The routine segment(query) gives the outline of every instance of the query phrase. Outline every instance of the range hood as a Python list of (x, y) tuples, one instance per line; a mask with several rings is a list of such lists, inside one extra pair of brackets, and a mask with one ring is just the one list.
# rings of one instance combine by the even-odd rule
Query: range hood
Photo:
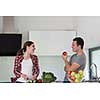
[(3, 16), (3, 33), (7, 33), (12, 32), (10, 33), (14, 32), (15, 33), (16, 32), (15, 29), (14, 16)]

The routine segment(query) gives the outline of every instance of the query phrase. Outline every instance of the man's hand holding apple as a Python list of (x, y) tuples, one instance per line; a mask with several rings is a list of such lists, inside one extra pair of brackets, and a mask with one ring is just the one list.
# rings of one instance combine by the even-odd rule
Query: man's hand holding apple
[(68, 56), (68, 54), (65, 50), (62, 54), (62, 57), (64, 61), (66, 61)]

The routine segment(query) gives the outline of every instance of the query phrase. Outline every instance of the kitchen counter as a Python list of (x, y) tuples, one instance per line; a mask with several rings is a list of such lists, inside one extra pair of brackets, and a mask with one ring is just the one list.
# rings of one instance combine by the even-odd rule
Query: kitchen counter
[(96, 82), (94, 83), (100, 83), (100, 80), (84, 80), (83, 83), (87, 82), (92, 83)]

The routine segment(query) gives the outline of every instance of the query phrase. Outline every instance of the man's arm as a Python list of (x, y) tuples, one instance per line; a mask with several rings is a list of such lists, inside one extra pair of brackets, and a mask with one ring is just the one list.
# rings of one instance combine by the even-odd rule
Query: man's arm
[(64, 68), (65, 72), (71, 71), (75, 71), (76, 69), (80, 67), (80, 64), (79, 64), (75, 62), (71, 64), (69, 62), (67, 59), (68, 57), (68, 55), (64, 56), (63, 54), (62, 57), (65, 63), (65, 67)]
[(70, 65), (67, 63), (66, 67), (65, 65), (66, 71), (74, 71), (80, 67), (81, 66), (77, 63), (75, 62)]
[(63, 58), (65, 65), (64, 70), (66, 73), (68, 68), (69, 70), (70, 64), (68, 60), (67, 61), (68, 57), (68, 53), (65, 54), (67, 55), (62, 54), (62, 60)]

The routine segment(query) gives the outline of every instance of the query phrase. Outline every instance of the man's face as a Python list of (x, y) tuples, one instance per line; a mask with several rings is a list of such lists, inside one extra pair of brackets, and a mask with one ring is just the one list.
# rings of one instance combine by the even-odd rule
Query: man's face
[(78, 52), (78, 51), (80, 47), (81, 46), (77, 45), (77, 41), (73, 41), (72, 44), (72, 51), (74, 52)]

